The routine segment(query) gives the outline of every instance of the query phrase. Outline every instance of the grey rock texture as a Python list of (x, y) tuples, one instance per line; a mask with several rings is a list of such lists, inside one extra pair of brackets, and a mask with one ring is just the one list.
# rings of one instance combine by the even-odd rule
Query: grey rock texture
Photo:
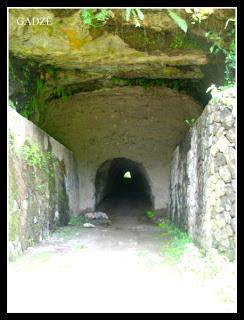
[(173, 159), (171, 168), (170, 189), (170, 211), (172, 220), (178, 225), (188, 232), (191, 237), (205, 249), (212, 247), (216, 248), (221, 252), (233, 257), (235, 252), (236, 205), (236, 149), (235, 144), (236, 102), (235, 89), (228, 89), (223, 92), (216, 103), (210, 102), (205, 109), (193, 128), (192, 127), (186, 137), (174, 151)]

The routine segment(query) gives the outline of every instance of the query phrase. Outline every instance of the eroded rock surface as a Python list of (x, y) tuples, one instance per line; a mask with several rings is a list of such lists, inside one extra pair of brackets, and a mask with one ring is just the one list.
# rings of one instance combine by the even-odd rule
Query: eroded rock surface
[[(191, 237), (199, 243), (203, 247), (207, 249), (212, 246), (234, 258), (235, 254), (236, 242), (236, 147), (232, 139), (227, 139), (231, 131), (233, 135), (236, 129), (236, 102), (235, 98), (236, 94), (235, 89), (228, 89), (222, 93), (217, 103), (211, 102), (208, 105), (194, 127), (190, 131), (187, 136), (175, 150), (171, 170), (171, 200), (170, 209), (172, 220), (178, 225), (187, 230)], [(225, 126), (226, 121), (231, 124), (231, 129)]]

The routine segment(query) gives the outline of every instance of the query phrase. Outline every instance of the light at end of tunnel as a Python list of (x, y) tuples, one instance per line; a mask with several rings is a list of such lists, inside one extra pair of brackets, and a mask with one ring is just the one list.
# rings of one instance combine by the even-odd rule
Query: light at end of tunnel
[(130, 171), (127, 171), (127, 173), (126, 171), (123, 177), (123, 178), (130, 179), (131, 179), (131, 175)]

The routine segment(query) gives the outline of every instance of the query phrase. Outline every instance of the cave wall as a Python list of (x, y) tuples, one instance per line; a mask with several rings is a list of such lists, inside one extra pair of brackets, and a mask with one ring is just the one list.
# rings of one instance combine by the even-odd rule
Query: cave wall
[[(129, 159), (136, 162), (142, 164), (146, 172), (149, 179), (149, 185), (151, 189), (152, 195), (153, 208), (156, 210), (163, 209), (167, 209), (169, 202), (169, 187), (170, 165), (163, 167), (152, 162), (147, 163), (138, 157), (132, 156), (128, 157), (128, 153), (117, 153), (121, 156), (125, 156)], [(79, 205), (80, 211), (87, 211), (95, 209), (96, 202), (96, 198), (95, 196), (96, 192), (95, 183), (97, 171), (98, 171), (100, 166), (104, 161), (108, 160), (108, 158), (105, 158), (100, 161), (96, 163), (92, 164), (87, 164), (87, 162), (79, 162), (78, 167), (79, 183), (83, 188), (79, 200)], [(116, 158), (117, 156), (113, 157)]]
[(64, 100), (60, 99), (53, 100), (46, 108), (43, 129), (73, 152), (77, 162), (79, 181), (82, 190), (79, 200), (80, 211), (91, 210), (95, 209), (95, 180), (98, 168), (106, 161), (116, 158), (126, 158), (142, 165), (147, 173), (154, 200), (154, 210), (167, 209), (169, 200), (169, 187), (170, 165), (172, 154), (177, 144), (182, 140), (188, 129), (185, 119), (198, 118), (203, 108), (188, 95), (169, 88), (151, 88), (147, 89), (137, 86), (133, 87), (118, 87), (78, 93)]
[(186, 137), (174, 151), (171, 169), (170, 188), (170, 213), (173, 222), (188, 232), (192, 239), (206, 249), (213, 247), (233, 258), (235, 251), (236, 225), (236, 140), (236, 103), (235, 96), (236, 94), (234, 89), (227, 89), (219, 97), (217, 101), (211, 100), (205, 109), (203, 113), (189, 132)]
[(14, 109), (8, 108), (8, 126), (9, 142), (8, 165), (8, 232), (9, 258), (13, 259), (28, 247), (44, 239), (48, 234), (50, 230), (54, 230), (58, 226), (66, 225), (71, 215), (76, 215), (78, 211), (79, 187), (75, 161), (72, 152), (59, 143), (31, 122), (17, 113)]

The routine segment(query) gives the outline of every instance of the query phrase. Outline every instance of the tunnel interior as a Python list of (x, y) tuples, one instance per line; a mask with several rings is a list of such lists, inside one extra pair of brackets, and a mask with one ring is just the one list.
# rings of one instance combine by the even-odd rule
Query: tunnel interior
[(147, 175), (147, 174), (143, 166), (131, 160), (124, 158), (115, 158), (115, 159), (106, 161), (101, 165), (97, 171), (95, 183), (96, 193), (96, 209), (116, 210), (116, 207), (123, 207), (123, 205), (127, 206), (132, 209), (136, 207), (144, 207), (152, 209), (153, 207), (153, 198)]

